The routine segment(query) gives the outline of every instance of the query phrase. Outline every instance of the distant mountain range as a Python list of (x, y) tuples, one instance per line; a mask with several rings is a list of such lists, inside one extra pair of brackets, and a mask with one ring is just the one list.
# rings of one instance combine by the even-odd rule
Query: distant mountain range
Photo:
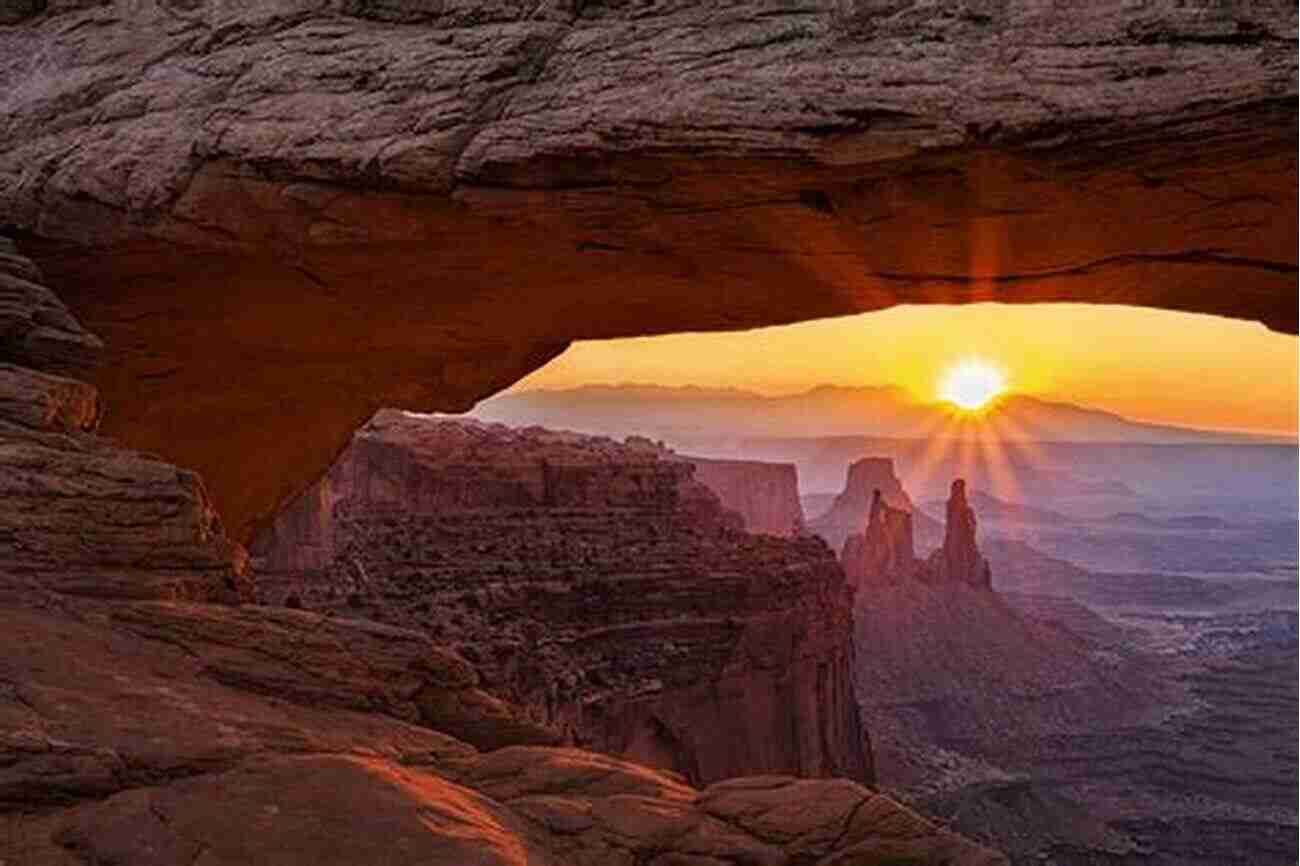
[(1050, 442), (1174, 444), (1277, 442), (1277, 438), (1143, 423), (1101, 410), (1022, 395), (1006, 395), (980, 415), (966, 414), (951, 404), (918, 402), (900, 387), (819, 386), (794, 395), (768, 396), (744, 390), (631, 384), (614, 386), (594, 385), (565, 389), (507, 392), (480, 403), (472, 413), (477, 418), (515, 425), (537, 425), (620, 437), (636, 434), (667, 440), (670, 444), (730, 437), (821, 437), (855, 435), (909, 439), (951, 438), (978, 441), (990, 439)]

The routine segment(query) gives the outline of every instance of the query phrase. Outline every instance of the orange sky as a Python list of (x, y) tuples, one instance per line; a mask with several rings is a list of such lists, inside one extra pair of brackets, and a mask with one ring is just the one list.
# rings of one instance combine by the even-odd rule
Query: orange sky
[(766, 393), (788, 393), (820, 384), (904, 386), (920, 399), (932, 400), (943, 371), (963, 358), (978, 357), (1002, 368), (1011, 390), (1111, 410), (1132, 418), (1198, 427), (1296, 433), (1298, 340), (1248, 322), (1132, 307), (1070, 304), (1016, 305), (981, 304), (964, 306), (906, 306), (875, 313), (741, 332), (690, 334), (578, 343), (550, 364), (518, 383), (512, 390), (623, 382), (738, 387)]

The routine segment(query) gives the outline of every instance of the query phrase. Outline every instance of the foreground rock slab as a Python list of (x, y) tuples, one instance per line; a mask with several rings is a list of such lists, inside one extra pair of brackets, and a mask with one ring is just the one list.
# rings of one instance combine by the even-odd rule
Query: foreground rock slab
[(416, 862), (434, 864), (535, 864), (876, 863), (904, 854), (924, 863), (989, 864), (1006, 861), (853, 782), (773, 777), (731, 781), (698, 791), (676, 776), (581, 750), (519, 745), (483, 752), (440, 731), (401, 696), (428, 690), (463, 691), (474, 671), (463, 661), (390, 627), (262, 608), (90, 601), (50, 596), (36, 603), (0, 596), (5, 627), (0, 640), (0, 859), (21, 864), (271, 864)]

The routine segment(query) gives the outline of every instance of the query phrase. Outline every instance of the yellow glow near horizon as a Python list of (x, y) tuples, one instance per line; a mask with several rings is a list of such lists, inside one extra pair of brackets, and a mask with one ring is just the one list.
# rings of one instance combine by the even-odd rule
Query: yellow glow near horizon
[(969, 411), (980, 409), (1007, 390), (1006, 378), (1000, 370), (987, 362), (977, 359), (966, 359), (957, 363), (946, 371), (939, 384), (937, 397)]
[(513, 390), (572, 387), (584, 384), (647, 383), (741, 388), (767, 394), (790, 394), (818, 385), (898, 385), (919, 401), (933, 402), (935, 386), (947, 368), (965, 358), (977, 357), (1013, 375), (1015, 392), (1112, 411), (1139, 420), (1203, 428), (1248, 430), (1294, 435), (1297, 428), (1297, 337), (1270, 331), (1255, 322), (1116, 305), (1054, 304), (1024, 305), (976, 304), (963, 306), (911, 305), (871, 313), (740, 332), (692, 333), (575, 343), (565, 354), (516, 384)]

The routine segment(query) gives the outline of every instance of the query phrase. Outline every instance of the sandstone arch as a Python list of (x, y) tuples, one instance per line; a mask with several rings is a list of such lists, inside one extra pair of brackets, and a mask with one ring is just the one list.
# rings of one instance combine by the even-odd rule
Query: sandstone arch
[(573, 339), (771, 324), (917, 302), (1078, 301), (1133, 303), (1252, 319), (1296, 332), (1296, 9), (1288, 3), (1151, 3), (1139, 12), (1104, 3), (1064, 14), (1029, 0), (935, 7), (903, 2), (668, 4), (647, 9), (593, 3), (440, 4), (278, 0), (261, 4), (51, 2), (6, 4), (0, 14), (0, 229), (18, 236), (75, 315), (108, 346), (96, 383), (106, 398), (105, 432), (201, 472), (229, 526), (240, 538), (324, 470), (353, 429), (381, 405), (460, 410), (545, 362)]

